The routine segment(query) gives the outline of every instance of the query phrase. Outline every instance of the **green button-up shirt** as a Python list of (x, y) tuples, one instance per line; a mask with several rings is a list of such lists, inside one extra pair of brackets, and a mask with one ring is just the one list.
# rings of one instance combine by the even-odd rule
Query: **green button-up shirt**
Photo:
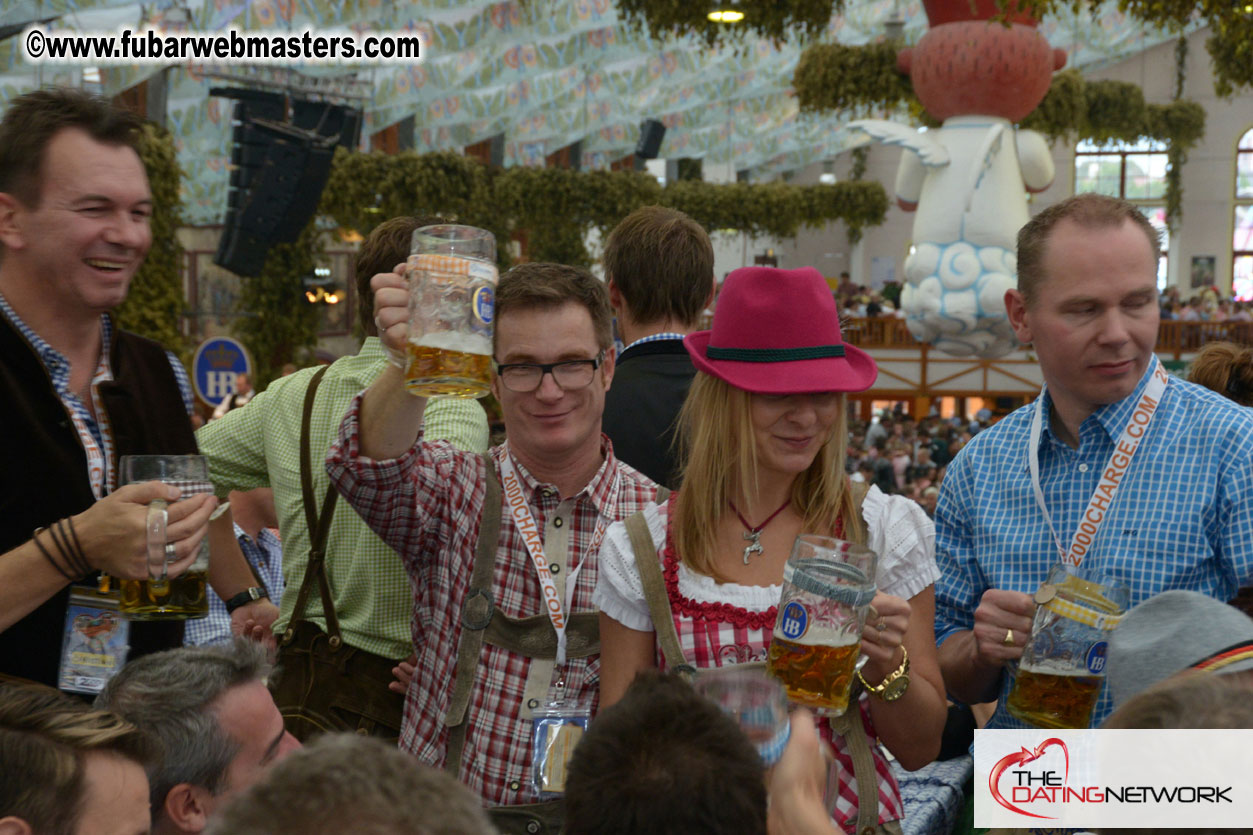
[[(316, 368), (307, 368), (276, 380), (247, 404), (202, 427), (196, 434), (200, 450), (209, 460), (211, 477), (219, 496), (261, 487), (272, 487), (282, 541), (285, 588), (275, 631), (281, 633), (292, 618), (312, 620), (325, 628), (321, 598), (314, 586), (303, 614), (293, 612), (308, 560), (310, 537), (302, 499), (299, 449), (303, 399)], [(377, 537), (344, 501), (337, 503), (327, 545), (326, 571), (343, 638), (348, 645), (392, 659), (405, 658), (412, 652), (411, 625), (414, 595), (398, 555)], [(341, 358), (330, 366), (317, 393), (311, 421), (312, 474), (319, 513), (329, 483), (323, 460), (352, 398), (371, 383), (386, 368), (387, 358), (377, 337), (369, 337), (357, 355)], [(479, 453), (488, 447), (488, 430), (485, 412), (476, 400), (432, 398), (424, 414), (424, 439), (446, 439), (462, 449)]]

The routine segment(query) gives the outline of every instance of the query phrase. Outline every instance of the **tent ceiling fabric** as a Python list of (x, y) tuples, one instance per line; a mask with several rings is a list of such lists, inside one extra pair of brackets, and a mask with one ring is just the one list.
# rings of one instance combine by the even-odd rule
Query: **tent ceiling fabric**
[[(365, 136), (413, 115), (417, 150), (455, 149), (504, 133), (506, 165), (542, 165), (546, 154), (582, 139), (583, 169), (604, 168), (633, 150), (643, 118), (659, 118), (667, 127), (661, 157), (700, 157), (765, 177), (835, 155), (853, 144), (839, 127), (858, 114), (801, 115), (790, 86), (801, 46), (750, 40), (741, 47), (709, 50), (693, 39), (655, 41), (626, 28), (611, 0), (537, 0), (491, 3), (462, 0), (242, 0), (185, 0), (192, 17), (190, 32), (287, 31), (350, 29), (425, 35), (426, 57), (418, 64), (307, 66), (300, 71), (316, 78), (355, 73), (365, 93)], [(167, 113), (187, 179), (186, 216), (191, 223), (217, 223), (224, 211), (232, 102), (208, 96), (209, 88), (230, 83), (185, 66), (170, 68)], [(1041, 27), (1049, 42), (1068, 51), (1070, 67), (1084, 67), (1112, 62), (1168, 38), (1128, 20), (1110, 3), (1095, 12), (1046, 20)], [(0, 12), (0, 24), (61, 15), (51, 28), (106, 32), (160, 23), (174, 2), (164, 0), (143, 4), (119, 0), (21, 0)], [(927, 26), (917, 0), (848, 0), (846, 15), (833, 17), (826, 38), (854, 45), (878, 40), (895, 9), (906, 18), (905, 41), (915, 43)], [(28, 64), (20, 52), (20, 36), (0, 42), (0, 102), (45, 83), (81, 84), (82, 66)], [(100, 92), (113, 95), (161, 69), (156, 64), (100, 67)], [(248, 68), (228, 64), (218, 69), (236, 74)]]

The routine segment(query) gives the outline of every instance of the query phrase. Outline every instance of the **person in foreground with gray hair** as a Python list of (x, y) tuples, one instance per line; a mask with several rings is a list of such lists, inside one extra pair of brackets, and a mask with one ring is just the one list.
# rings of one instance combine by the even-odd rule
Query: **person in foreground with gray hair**
[(97, 706), (112, 711), (156, 738), (165, 750), (162, 765), (149, 771), (153, 834), (200, 833), (228, 798), (257, 782), (268, 768), (301, 746), (284, 728), (283, 720), (264, 682), (269, 669), (263, 647), (238, 638), (233, 644), (181, 648), (153, 654), (130, 662), (111, 680), (96, 701)]
[(211, 822), (205, 835), (282, 835), (287, 832), (308, 835), (452, 835), (497, 835), (477, 797), (448, 774), (416, 762), (411, 756), (378, 739), (351, 734), (325, 734), (278, 765), (260, 781), (231, 801)]
[[(1114, 709), (1120, 708), (1138, 694), (1163, 681), (1186, 671), (1225, 676), (1231, 681), (1253, 685), (1253, 648), (1253, 620), (1235, 607), (1198, 592), (1173, 589), (1154, 596), (1128, 610), (1110, 637), (1106, 677)], [(1232, 678), (1237, 672), (1245, 675)]]

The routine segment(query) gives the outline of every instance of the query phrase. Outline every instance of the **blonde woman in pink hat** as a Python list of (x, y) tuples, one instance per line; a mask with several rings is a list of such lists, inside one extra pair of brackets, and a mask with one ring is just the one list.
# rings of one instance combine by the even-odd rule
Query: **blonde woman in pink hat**
[[(601, 612), (601, 709), (619, 700), (638, 671), (676, 660), (696, 670), (765, 660), (775, 620), (785, 563), (798, 533), (822, 533), (864, 543), (879, 554), (876, 594), (860, 647), (869, 660), (861, 671), (860, 722), (845, 721), (842, 735), (821, 719), (822, 735), (832, 742), (837, 763), (827, 795), (836, 827), (848, 833), (899, 832), (902, 801), (883, 749), (912, 771), (932, 761), (938, 753), (947, 710), (934, 641), (934, 526), (919, 506), (904, 497), (883, 495), (876, 487), (855, 494), (845, 475), (846, 392), (863, 391), (874, 383), (878, 370), (869, 355), (842, 341), (835, 303), (823, 277), (813, 268), (786, 270), (753, 267), (733, 271), (724, 283), (711, 330), (690, 334), (684, 341), (698, 372), (679, 419), (683, 475), (681, 490), (642, 512), (651, 540), (646, 554), (636, 521), (636, 550), (627, 523), (611, 525), (601, 552), (595, 601)], [(860, 755), (856, 775), (848, 738), (864, 729), (874, 761)], [(670, 612), (658, 630), (651, 611)]]

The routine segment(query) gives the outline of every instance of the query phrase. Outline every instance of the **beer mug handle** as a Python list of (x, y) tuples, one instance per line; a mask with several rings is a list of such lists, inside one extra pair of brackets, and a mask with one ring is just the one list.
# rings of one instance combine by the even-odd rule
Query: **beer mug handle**
[(168, 564), (166, 550), (166, 530), (168, 521), (167, 502), (159, 499), (149, 503), (146, 524), (147, 539), (148, 573), (151, 579), (162, 581), (168, 579)]

